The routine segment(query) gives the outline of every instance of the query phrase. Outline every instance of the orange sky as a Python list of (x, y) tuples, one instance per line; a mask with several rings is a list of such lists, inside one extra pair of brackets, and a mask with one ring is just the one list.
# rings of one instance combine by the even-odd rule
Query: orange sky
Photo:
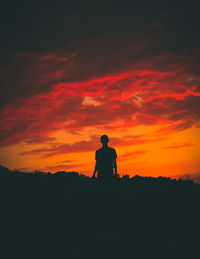
[(200, 131), (199, 124), (195, 111), (200, 94), (196, 91), (197, 83), (195, 79), (177, 70), (165, 72), (151, 70), (134, 70), (92, 80), (75, 83), (59, 83), (53, 86), (52, 90), (47, 93), (33, 96), (24, 100), (24, 104), (16, 107), (6, 106), (3, 113), (4, 126), (6, 130), (22, 121), (23, 131), (16, 131), (4, 140), (10, 145), (0, 148), (1, 156), (0, 163), (12, 169), (19, 169), (23, 171), (29, 171), (38, 170), (54, 172), (61, 170), (72, 170), (91, 175), (94, 167), (94, 152), (101, 146), (99, 139), (102, 134), (107, 134), (110, 138), (110, 145), (116, 149), (118, 156), (118, 171), (120, 175), (127, 174), (133, 175), (137, 174), (145, 176), (173, 176), (193, 174), (200, 172), (199, 154), (200, 144), (199, 135)]
[[(155, 137), (155, 132), (161, 131), (161, 127), (155, 126), (143, 127), (145, 126), (138, 126), (124, 131), (123, 133), (119, 131), (112, 132), (112, 130), (106, 131), (110, 136), (110, 146), (115, 147), (118, 155), (118, 171), (120, 175), (126, 174), (133, 175), (138, 174), (144, 176), (170, 176), (174, 177), (180, 175), (185, 175), (198, 172), (200, 167), (199, 158), (199, 153), (200, 141), (198, 137), (200, 130), (197, 128), (187, 129), (180, 132), (168, 134), (164, 136), (160, 133)], [(44, 157), (39, 152), (34, 155), (30, 154), (24, 155), (20, 155), (21, 152), (27, 152), (36, 148), (38, 149), (50, 146), (47, 144), (25, 145), (24, 143), (1, 149), (1, 158), (2, 164), (12, 169), (21, 169), (23, 171), (27, 171), (40, 170), (54, 172), (60, 170), (64, 170), (68, 171), (73, 170), (90, 175), (92, 174), (95, 162), (94, 159), (94, 151), (101, 146), (97, 135), (92, 142), (94, 146), (94, 150), (92, 151), (65, 153)], [(111, 139), (129, 135), (128, 139), (132, 137), (131, 133), (135, 136), (140, 136), (142, 132), (141, 144), (137, 139), (135, 144), (123, 145), (123, 143), (114, 145), (115, 141)], [(68, 138), (70, 135), (60, 131), (51, 136), (56, 136), (64, 143), (69, 143)], [(73, 141), (82, 141), (82, 139), (89, 139), (85, 132)], [(98, 133), (102, 134), (103, 130), (101, 128)], [(131, 138), (131, 142), (135, 143)]]

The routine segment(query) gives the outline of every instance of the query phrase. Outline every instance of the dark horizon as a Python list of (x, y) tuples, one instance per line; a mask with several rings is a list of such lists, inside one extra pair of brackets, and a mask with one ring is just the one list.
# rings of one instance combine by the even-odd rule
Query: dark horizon
[[(133, 179), (141, 180), (142, 182), (142, 178), (148, 182), (148, 180), (153, 181), (151, 180), (155, 181), (158, 180), (168, 182), (177, 182), (181, 181), (193, 183), (198, 184), (200, 184), (200, 179), (199, 175), (197, 175), (192, 178), (189, 178), (192, 176), (188, 175), (182, 175), (172, 178), (174, 177), (167, 176), (169, 177), (163, 176), (161, 175), (156, 177), (150, 176), (142, 176), (136, 173), (134, 174), (129, 174), (123, 173), (125, 174), (118, 174), (116, 178), (119, 180), (122, 179), (130, 180)], [(56, 172), (46, 172), (39, 170), (32, 171), (32, 172), (21, 169), (22, 170), (18, 169), (10, 170), (9, 168), (5, 167), (2, 165), (0, 165), (0, 174), (5, 173), (9, 176), (10, 175), (20, 175), (26, 174), (42, 176), (43, 175), (68, 175), (73, 174), (88, 179), (92, 179), (92, 177), (91, 177), (86, 174), (78, 172), (75, 170), (66, 171), (64, 170), (60, 170)]]
[(20, 257), (29, 255), (39, 258), (46, 258), (46, 257), (83, 259), (87, 258), (123, 258), (127, 259), (131, 257), (144, 258), (177, 258), (182, 257), (195, 258), (199, 251), (198, 226), (200, 213), (199, 209), (200, 185), (188, 180), (174, 180), (163, 177), (157, 178), (135, 176), (131, 178), (126, 177), (117, 178), (111, 183), (98, 182), (88, 177), (77, 173), (39, 174), (13, 173), (3, 174), (0, 167), (0, 182), (2, 227), (1, 231), (2, 239), (1, 243), (2, 247), (1, 252), (9, 258)]

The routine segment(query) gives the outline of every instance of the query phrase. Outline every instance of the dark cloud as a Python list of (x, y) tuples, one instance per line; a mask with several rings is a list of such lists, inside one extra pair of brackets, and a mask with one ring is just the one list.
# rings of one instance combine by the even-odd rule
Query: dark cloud
[(55, 137), (50, 137), (42, 135), (43, 136), (35, 136), (34, 138), (34, 136), (30, 139), (25, 140), (25, 143), (29, 145), (32, 144), (48, 143), (54, 142), (56, 139)]
[[(199, 21), (199, 16), (198, 12), (199, 6), (196, 0), (189, 3), (176, 1), (170, 2), (152, 1), (150, 2), (146, 0), (140, 1), (127, 1), (123, 3), (114, 1), (100, 1), (102, 2), (88, 0), (83, 2), (81, 1), (60, 1), (59, 3), (55, 1), (48, 1), (48, 4), (36, 0), (32, 3), (25, 1), (19, 1), (4, 2), (1, 7), (1, 16), (2, 34), (1, 49), (20, 50), (49, 51), (64, 47), (71, 42), (80, 43), (84, 42), (87, 38), (93, 38), (97, 35), (115, 33), (124, 37), (118, 37), (118, 42), (124, 38), (125, 41), (132, 41), (137, 38), (141, 31), (151, 28), (152, 33), (155, 33), (155, 28), (160, 29), (159, 33), (161, 38), (160, 42), (155, 46), (158, 50), (184, 47), (185, 48), (198, 46), (199, 40), (197, 33)], [(162, 23), (162, 27), (157, 25)]]
[[(16, 1), (12, 5), (4, 3), (1, 8), (2, 12), (1, 19), (2, 32), (1, 36), (2, 40), (0, 44), (1, 48), (1, 97), (0, 106), (15, 102), (20, 98), (26, 98), (36, 94), (43, 93), (51, 90), (53, 84), (59, 81), (66, 82), (85, 80), (132, 69), (138, 66), (147, 69), (168, 69), (177, 64), (188, 64), (189, 69), (199, 71), (199, 65), (194, 60), (196, 56), (198, 60), (200, 38), (197, 33), (199, 16), (194, 4), (190, 6), (180, 5), (174, 1), (173, 5), (169, 3), (142, 1), (143, 3), (129, 1), (123, 4), (111, 3), (94, 3), (90, 1), (86, 1), (75, 4), (71, 1), (43, 4), (39, 1), (34, 1), (34, 5), (21, 0), (19, 5)], [(190, 52), (185, 59), (182, 53)], [(166, 54), (171, 54), (167, 59)], [(191, 63), (195, 64), (196, 69)]]
[(149, 124), (153, 124), (153, 120), (158, 122), (163, 120), (167, 122), (176, 122), (175, 129), (180, 130), (186, 129), (186, 128), (190, 127), (200, 120), (200, 96), (190, 95), (182, 99), (178, 99), (174, 97), (161, 98), (157, 98), (156, 102), (151, 101), (149, 102), (144, 103), (143, 107), (141, 107), (141, 113), (144, 115), (138, 115), (137, 119), (139, 123)]

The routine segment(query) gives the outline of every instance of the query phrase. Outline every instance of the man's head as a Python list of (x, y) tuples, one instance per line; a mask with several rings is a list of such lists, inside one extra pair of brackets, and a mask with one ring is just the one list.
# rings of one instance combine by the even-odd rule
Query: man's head
[(107, 145), (107, 144), (109, 141), (109, 139), (107, 135), (102, 135), (100, 139), (100, 140), (103, 145)]

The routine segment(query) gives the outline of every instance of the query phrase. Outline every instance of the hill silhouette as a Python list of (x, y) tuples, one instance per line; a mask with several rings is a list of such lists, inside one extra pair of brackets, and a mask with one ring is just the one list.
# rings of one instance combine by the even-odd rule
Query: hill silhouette
[(5, 252), (8, 258), (20, 257), (55, 258), (176, 258), (194, 258), (199, 246), (199, 219), (200, 213), (199, 209), (200, 185), (190, 180), (178, 180), (162, 177), (157, 178), (136, 176), (132, 177), (126, 175), (122, 177), (116, 177), (113, 183), (101, 183), (77, 172), (70, 172), (60, 171), (54, 174), (39, 172), (28, 173), (17, 171), (12, 171), (4, 167), (0, 166), (1, 221), (2, 225), (1, 232), (3, 239), (2, 249), (1, 253)]

